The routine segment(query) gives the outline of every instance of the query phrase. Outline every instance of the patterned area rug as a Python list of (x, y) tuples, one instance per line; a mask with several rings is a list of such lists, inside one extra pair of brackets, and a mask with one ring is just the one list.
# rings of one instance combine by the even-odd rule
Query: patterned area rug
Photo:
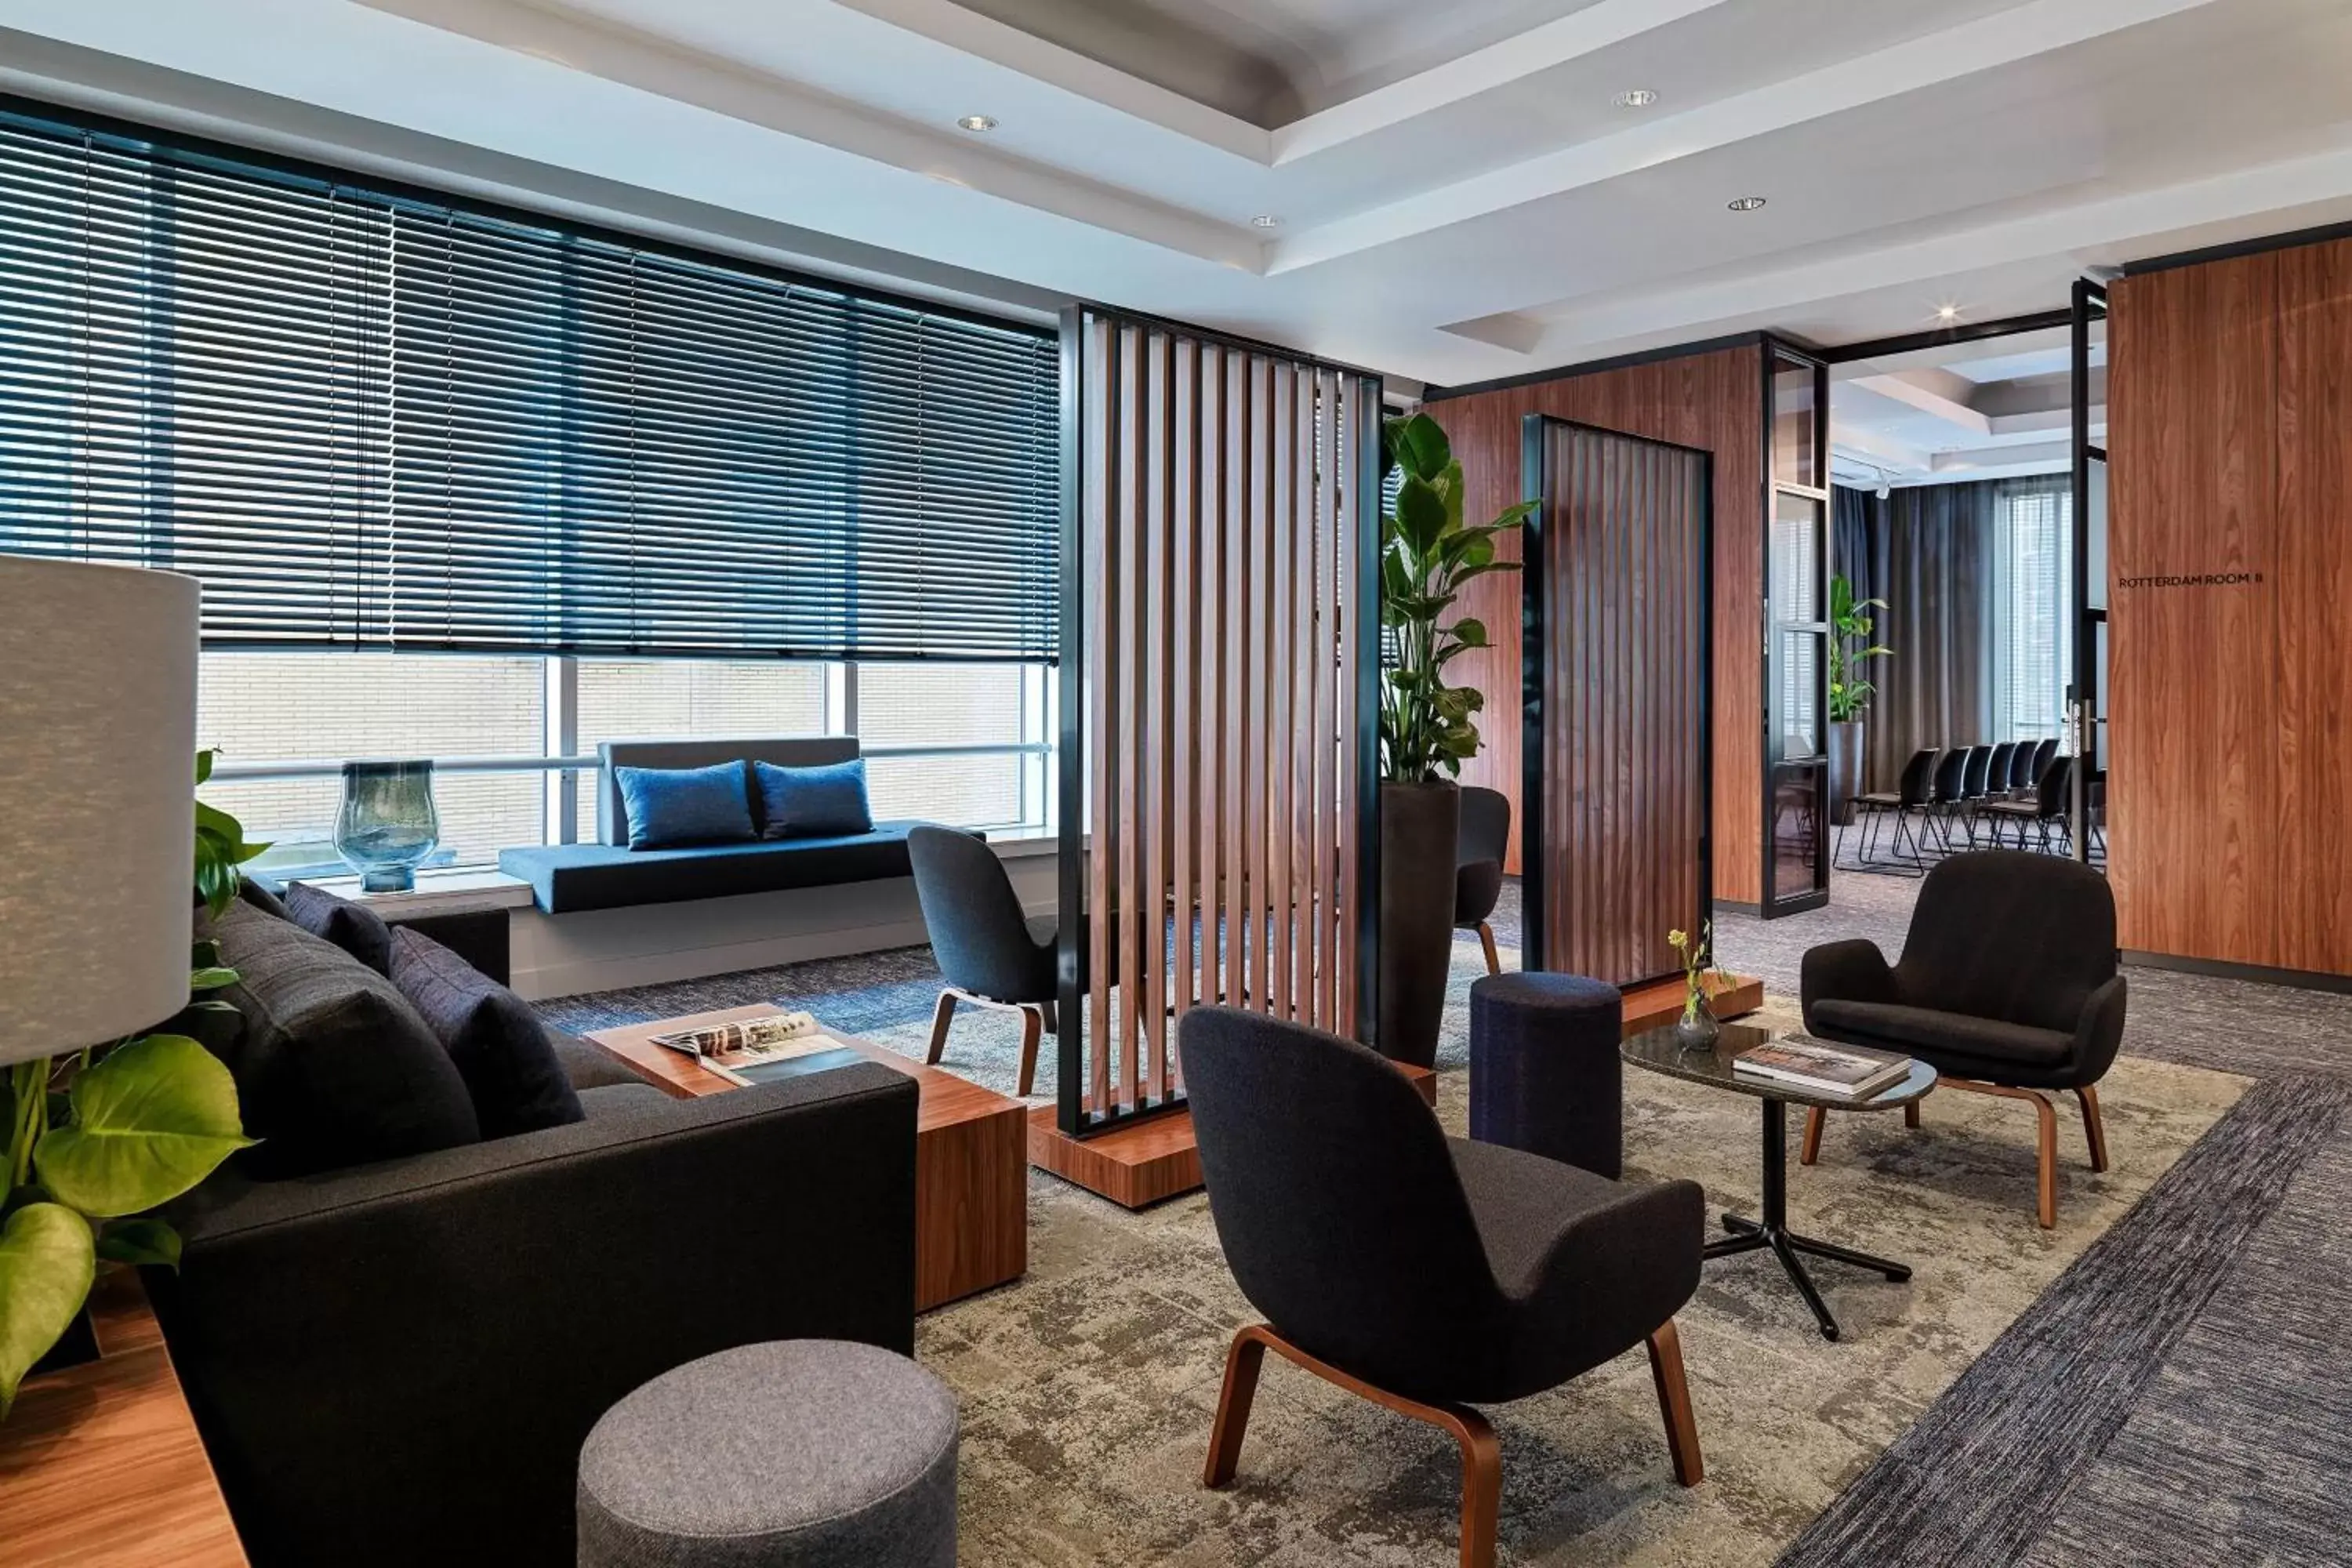
[[(2033, 1224), (2032, 1120), (1997, 1101), (1951, 1096), (1928, 1101), (1924, 1128), (1906, 1134), (1896, 1116), (1836, 1119), (1820, 1166), (1792, 1171), (1791, 1211), (1813, 1232), (1915, 1263), (1915, 1280), (1901, 1286), (1825, 1264), (1818, 1274), (1847, 1337), (1830, 1345), (1768, 1258), (1714, 1263), (1680, 1321), (1709, 1479), (1687, 1492), (1673, 1484), (1645, 1361), (1638, 1351), (1556, 1392), (1492, 1410), (1504, 1443), (1503, 1561), (1518, 1563), (1769, 1563), (2221, 1116), (2245, 1087), (2238, 1079), (2156, 1061), (2126, 1061), (2105, 1087), (2114, 1169), (2094, 1176), (2069, 1130), (2058, 1231)], [(1443, 1436), (1270, 1363), (1235, 1487), (1211, 1494), (1197, 1483), (1227, 1340), (1252, 1314), (1225, 1269), (1204, 1200), (1197, 1195), (1132, 1215), (1059, 1181), (1032, 1173), (1030, 1272), (1021, 1282), (923, 1317), (918, 1355), (955, 1386), (963, 1403), (962, 1561), (969, 1564), (1419, 1565), (1452, 1561), (1457, 1521), (1457, 1459)], [(914, 1056), (924, 1050), (936, 973), (920, 950), (550, 1003), (550, 1017), (570, 1027), (776, 997)], [(1753, 1213), (1759, 1188), (1759, 1112), (1752, 1100), (1629, 1070), (1625, 1094), (1629, 1175), (1699, 1179), (1715, 1207)], [(1018, 1026), (1002, 1014), (961, 1014), (944, 1065), (1010, 1093)], [(1441, 1051), (1441, 1115), (1457, 1133), (1465, 1115), (1466, 987), (1483, 971), (1475, 942), (1460, 943)], [(1051, 1050), (1041, 1062), (1039, 1100), (1053, 1092)]]

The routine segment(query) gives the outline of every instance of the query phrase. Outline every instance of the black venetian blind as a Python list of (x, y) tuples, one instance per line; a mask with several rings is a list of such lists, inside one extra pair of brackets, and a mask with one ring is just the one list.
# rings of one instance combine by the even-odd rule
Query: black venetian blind
[(710, 258), (688, 258), (519, 214), (497, 214), (41, 116), (0, 110), (0, 550), (166, 567), (203, 579), (207, 646), (793, 658), (1052, 659), (1056, 625), (1058, 352), (1051, 336)]

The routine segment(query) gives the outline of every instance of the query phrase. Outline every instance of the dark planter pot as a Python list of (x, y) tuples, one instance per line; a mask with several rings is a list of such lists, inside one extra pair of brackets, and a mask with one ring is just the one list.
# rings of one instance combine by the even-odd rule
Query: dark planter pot
[(1375, 1047), (1391, 1060), (1433, 1067), (1450, 972), (1453, 941), (1460, 800), (1458, 786), (1451, 783), (1418, 784), (1384, 782), (1381, 786), (1380, 942)]
[(99, 1360), (100, 1351), (89, 1309), (86, 1302), (59, 1339), (26, 1373), (27, 1379), (47, 1373), (62, 1371)]
[(1855, 815), (1852, 798), (1861, 791), (1864, 764), (1864, 727), (1860, 721), (1832, 721), (1828, 727), (1831, 822), (1839, 827), (1851, 824)]

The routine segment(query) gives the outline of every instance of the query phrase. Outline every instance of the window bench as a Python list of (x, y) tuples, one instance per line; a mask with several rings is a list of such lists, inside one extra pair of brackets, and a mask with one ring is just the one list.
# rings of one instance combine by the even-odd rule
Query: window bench
[(843, 885), (909, 877), (907, 838), (913, 821), (886, 821), (863, 835), (803, 837), (635, 851), (624, 845), (587, 844), (509, 848), (499, 856), (500, 869), (530, 884), (539, 910), (552, 915)]

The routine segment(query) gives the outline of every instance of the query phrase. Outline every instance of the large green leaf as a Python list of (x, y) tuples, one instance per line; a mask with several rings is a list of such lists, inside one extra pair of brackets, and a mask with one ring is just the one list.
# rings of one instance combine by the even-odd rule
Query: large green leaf
[(1425, 413), (1390, 420), (1384, 429), (1388, 449), (1407, 474), (1427, 480), (1443, 474), (1452, 459), (1449, 441), (1442, 426)]
[(5, 1418), (24, 1376), (63, 1334), (87, 1298), (95, 1276), (95, 1248), (89, 1223), (59, 1203), (38, 1203), (15, 1210), (0, 1226), (0, 1418)]
[(113, 1220), (105, 1225), (97, 1241), (98, 1255), (105, 1260), (131, 1265), (160, 1265), (177, 1269), (183, 1255), (183, 1241), (173, 1227), (160, 1217), (146, 1215)]
[(234, 1080), (218, 1058), (187, 1037), (157, 1035), (125, 1045), (75, 1078), (70, 1089), (73, 1121), (47, 1132), (35, 1148), (35, 1165), (44, 1184), (59, 1200), (92, 1216), (117, 1216), (149, 1209), (191, 1189), (232, 1152), (252, 1142), (243, 1136)]
[(1446, 527), (1447, 512), (1444, 497), (1427, 481), (1411, 475), (1402, 483), (1397, 495), (1395, 514), (1402, 540), (1414, 556), (1425, 556), (1434, 546)]

